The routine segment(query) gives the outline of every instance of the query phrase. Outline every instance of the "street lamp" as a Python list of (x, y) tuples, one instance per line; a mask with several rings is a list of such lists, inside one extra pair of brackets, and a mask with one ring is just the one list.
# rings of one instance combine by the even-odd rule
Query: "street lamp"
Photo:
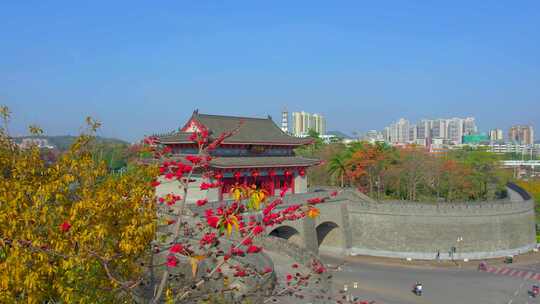
[[(460, 242), (464, 241), (463, 240), (463, 237), (459, 236), (458, 235), (457, 242), (458, 255), (459, 253), (459, 248)], [(461, 255), (458, 257), (461, 258)]]

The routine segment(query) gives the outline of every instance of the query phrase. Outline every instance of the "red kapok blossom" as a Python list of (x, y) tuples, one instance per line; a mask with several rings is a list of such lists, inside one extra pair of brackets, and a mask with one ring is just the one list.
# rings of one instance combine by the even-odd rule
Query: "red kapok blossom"
[(263, 273), (264, 274), (269, 273), (273, 271), (272, 268), (267, 266), (267, 267), (264, 268)]
[(160, 182), (155, 180), (151, 182), (151, 186), (154, 187), (156, 187), (160, 185)]
[(207, 233), (201, 238), (200, 243), (201, 246), (213, 244), (216, 240), (217, 239), (216, 234), (212, 232), (213, 233)]
[(238, 248), (233, 248), (231, 251), (232, 255), (241, 256), (243, 256), (245, 254), (244, 251)]
[(287, 274), (286, 276), (286, 280), (289, 281), (291, 281), (293, 277), (291, 274)]
[(192, 169), (192, 166), (188, 165), (183, 165), (181, 168), (184, 173), (188, 173), (192, 171), (193, 167)]
[(245, 270), (237, 270), (234, 274), (235, 277), (243, 277), (247, 276), (247, 274)]
[(247, 238), (242, 241), (242, 245), (247, 246), (251, 245), (253, 241), (251, 238)]
[(184, 247), (180, 244), (176, 243), (178, 244), (174, 244), (171, 248), (170, 246), (169, 252), (174, 253), (181, 253), (179, 252), (183, 251)]
[(207, 202), (208, 204), (208, 199), (200, 199), (196, 201), (197, 206), (204, 206)]
[(262, 249), (263, 248), (253, 245), (252, 245), (248, 247), (247, 252), (248, 253), (257, 253), (261, 251)]
[(264, 228), (262, 226), (258, 225), (253, 228), (253, 233), (254, 235), (258, 235), (264, 231)]
[(219, 221), (219, 217), (215, 216), (208, 216), (207, 218), (207, 222), (209, 226), (213, 228), (217, 228)]
[(167, 259), (166, 265), (169, 267), (176, 267), (178, 263), (178, 259), (174, 256), (168, 256)]
[(308, 199), (307, 202), (311, 204), (318, 204), (325, 201), (324, 200), (324, 199), (319, 197), (315, 197), (315, 198)]
[(71, 225), (68, 221), (64, 221), (60, 226), (60, 230), (63, 232), (68, 232), (70, 230), (71, 226)]
[(296, 264), (292, 264), (292, 268), (296, 268), (295, 269), (299, 267), (299, 265), (295, 263)]
[(185, 158), (189, 161), (194, 164), (197, 164), (201, 162), (202, 160), (202, 158), (198, 156), (191, 155), (187, 155)]
[(171, 152), (172, 152), (172, 148), (169, 146), (167, 146), (163, 148), (162, 152), (163, 154), (167, 154)]
[(333, 197), (337, 196), (338, 192), (339, 191), (333, 191), (330, 195)]

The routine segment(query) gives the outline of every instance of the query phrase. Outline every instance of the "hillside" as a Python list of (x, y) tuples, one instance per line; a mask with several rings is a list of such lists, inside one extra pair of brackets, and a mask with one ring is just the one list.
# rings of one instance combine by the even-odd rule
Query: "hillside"
[[(55, 146), (58, 150), (63, 151), (67, 150), (73, 142), (77, 136), (66, 135), (64, 136), (29, 136), (15, 137), (14, 139), (16, 143), (20, 143), (23, 139), (28, 138), (33, 138), (46, 139), (51, 145)], [(96, 139), (98, 144), (104, 144), (108, 145), (110, 144), (114, 145), (117, 144), (124, 145), (128, 145), (129, 143), (125, 141), (113, 138), (98, 137)]]

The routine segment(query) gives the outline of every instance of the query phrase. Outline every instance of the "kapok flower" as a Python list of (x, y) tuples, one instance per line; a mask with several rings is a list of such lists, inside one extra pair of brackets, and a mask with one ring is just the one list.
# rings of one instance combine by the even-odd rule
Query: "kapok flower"
[(245, 255), (244, 251), (238, 248), (232, 248), (231, 250), (231, 254), (237, 256), (243, 256)]
[(168, 256), (167, 259), (166, 265), (169, 267), (176, 267), (178, 263), (178, 259), (174, 256), (170, 255), (172, 256)]
[(311, 204), (318, 204), (324, 202), (324, 199), (319, 197), (315, 197), (315, 198), (308, 199), (307, 202)]
[(60, 226), (60, 230), (63, 232), (68, 232), (70, 230), (71, 226), (71, 225), (68, 221), (64, 221)]
[(253, 233), (254, 235), (258, 235), (264, 231), (264, 228), (262, 226), (258, 225), (253, 228)]
[(261, 251), (262, 249), (263, 248), (253, 245), (252, 245), (248, 247), (247, 252), (248, 253), (257, 253)]
[(174, 244), (169, 250), (169, 252), (174, 253), (181, 253), (179, 252), (183, 251), (184, 247), (180, 244), (176, 243), (178, 244)]
[(204, 206), (207, 202), (208, 204), (208, 199), (200, 199), (196, 201), (197, 206)]
[(206, 219), (209, 226), (213, 228), (217, 228), (218, 226), (219, 221), (220, 221), (219, 217), (215, 216), (208, 216)]
[(247, 238), (242, 241), (242, 245), (247, 246), (251, 245), (253, 241), (251, 238)]
[(216, 240), (217, 239), (216, 234), (212, 232), (213, 233), (207, 233), (201, 238), (200, 243), (201, 246), (213, 244)]
[(320, 212), (319, 209), (318, 209), (314, 207), (309, 206), (307, 213), (307, 216), (311, 218), (315, 218), (319, 216)]
[(243, 277), (247, 276), (247, 272), (244, 270), (237, 270), (234, 274), (235, 277)]
[(193, 164), (197, 164), (201, 162), (202, 160), (202, 158), (198, 156), (191, 155), (187, 155), (185, 158)]

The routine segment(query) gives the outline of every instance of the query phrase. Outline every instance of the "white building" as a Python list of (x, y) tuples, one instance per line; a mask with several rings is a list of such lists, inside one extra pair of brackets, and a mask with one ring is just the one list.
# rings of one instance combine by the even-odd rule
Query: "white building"
[(503, 131), (502, 129), (491, 129), (489, 133), (490, 141), (493, 142), (501, 142), (504, 140), (504, 136)]
[(326, 121), (323, 115), (319, 114), (311, 114), (303, 111), (301, 112), (292, 112), (292, 133), (294, 136), (301, 137), (307, 136), (310, 130), (312, 129), (321, 135), (326, 135)]
[(464, 119), (463, 120), (463, 135), (472, 135), (478, 133), (478, 130), (475, 122), (475, 118), (473, 117), (468, 117)]
[(283, 110), (282, 113), (281, 130), (286, 133), (289, 133), (289, 129), (288, 125), (289, 115), (287, 110)]
[(403, 118), (396, 122), (385, 128), (384, 137), (386, 142), (396, 144), (404, 144), (408, 143), (420, 145), (427, 145), (435, 139), (441, 139), (435, 142), (446, 142), (452, 145), (458, 145), (462, 143), (462, 136), (476, 134), (478, 129), (477, 128), (474, 117), (468, 117), (466, 118), (436, 119), (435, 120), (423, 119), (415, 124), (411, 124), (407, 120)]
[(448, 138), (453, 144), (458, 145), (462, 143), (462, 138), (464, 134), (464, 120), (460, 118), (452, 118), (447, 121), (447, 127), (448, 131), (447, 134)]

